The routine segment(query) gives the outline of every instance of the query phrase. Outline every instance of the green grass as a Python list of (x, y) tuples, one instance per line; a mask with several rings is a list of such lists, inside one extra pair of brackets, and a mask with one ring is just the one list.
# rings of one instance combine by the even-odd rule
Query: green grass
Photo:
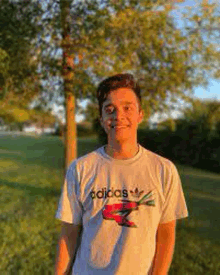
[(220, 208), (220, 174), (213, 173), (179, 165), (177, 165), (181, 177), (190, 217), (181, 221), (177, 227), (177, 236), (175, 252), (170, 274), (208, 274), (212, 275), (216, 274), (220, 274), (220, 263), (219, 259), (220, 251), (220, 238), (219, 234), (220, 224), (220, 218), (219, 214)]
[[(56, 248), (61, 223), (54, 218), (60, 194), (60, 190), (63, 182), (63, 142), (57, 137), (38, 137), (0, 136), (0, 225), (0, 274), (53, 274)], [(220, 175), (184, 166), (177, 165), (180, 173), (187, 202), (190, 217), (178, 223), (175, 253), (169, 274), (175, 275), (200, 274), (220, 274), (220, 239), (219, 235), (220, 221), (219, 211), (220, 207)], [(95, 137), (90, 139), (83, 138), (78, 140), (78, 156), (82, 156), (98, 147)]]

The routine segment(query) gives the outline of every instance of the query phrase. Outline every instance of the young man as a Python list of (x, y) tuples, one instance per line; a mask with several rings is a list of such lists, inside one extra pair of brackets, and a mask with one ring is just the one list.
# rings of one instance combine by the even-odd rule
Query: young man
[(57, 274), (68, 274), (72, 266), (72, 274), (93, 275), (114, 274), (163, 275), (167, 274), (171, 263), (174, 249), (176, 219), (187, 217), (187, 210), (179, 176), (174, 164), (170, 161), (142, 147), (137, 141), (137, 129), (144, 115), (141, 105), (140, 89), (131, 74), (119, 74), (104, 80), (98, 87), (97, 96), (99, 103), (100, 121), (108, 136), (108, 144), (72, 162), (68, 170), (56, 217), (63, 222), (62, 230), (59, 242), (55, 269)]

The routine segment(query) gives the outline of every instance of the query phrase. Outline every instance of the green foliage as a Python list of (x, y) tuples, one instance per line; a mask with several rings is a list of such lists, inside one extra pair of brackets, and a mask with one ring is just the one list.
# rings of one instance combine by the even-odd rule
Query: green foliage
[[(179, 9), (178, 3), (185, 1), (124, 1), (104, 1), (100, 5), (100, 1), (71, 1), (70, 16), (67, 20), (70, 24), (71, 39), (68, 45), (62, 39), (61, 10), (59, 1), (15, 1), (3, 0), (0, 7), (1, 29), (1, 38), (0, 48), (6, 52), (10, 59), (9, 74), (6, 83), (9, 99), (25, 104), (34, 99), (34, 96), (40, 94), (47, 103), (55, 102), (63, 105), (64, 99), (62, 77), (62, 50), (65, 46), (74, 60), (73, 79), (73, 86), (72, 91), (78, 99), (88, 98), (95, 104), (95, 87), (100, 80), (115, 73), (124, 72), (132, 72), (141, 83), (146, 122), (155, 111), (165, 111), (173, 108), (177, 99), (188, 100), (194, 87), (206, 83), (209, 78), (219, 78), (219, 39), (218, 35), (219, 23), (219, 4), (209, 4), (206, 0), (190, 9)], [(176, 12), (180, 12), (182, 20), (182, 24), (180, 28), (172, 15)], [(94, 115), (95, 111), (88, 111)], [(16, 94), (20, 91), (21, 95)]]
[(97, 118), (93, 120), (93, 130), (97, 133), (98, 137), (98, 140), (99, 144), (103, 145), (107, 144), (107, 135), (105, 131), (101, 125), (99, 119), (100, 118)]
[(182, 128), (191, 124), (197, 125), (197, 132), (201, 133), (206, 132), (207, 132), (210, 137), (213, 135), (217, 134), (217, 129), (220, 122), (220, 102), (216, 100), (205, 100), (193, 99), (190, 106), (183, 109), (182, 112), (182, 120), (180, 120), (177, 124), (177, 128)]
[(10, 105), (5, 106), (3, 105), (0, 111), (0, 117), (3, 118), (6, 124), (13, 122), (21, 123), (26, 121), (30, 119), (30, 116), (27, 110), (19, 108), (15, 106), (8, 106)]
[(10, 126), (11, 130), (18, 128), (21, 132), (22, 131), (24, 123), (37, 123), (39, 126), (44, 127), (44, 126), (49, 124), (50, 125), (55, 123), (56, 122), (56, 118), (49, 112), (41, 110), (30, 109), (19, 107), (15, 106), (17, 105), (5, 104), (4, 104), (3, 100), (2, 102), (0, 101), (1, 106), (0, 113), (0, 118), (2, 118), (3, 119), (5, 124)]
[(0, 74), (1, 80), (0, 84), (2, 88), (4, 84), (4, 79), (6, 76), (8, 72), (9, 68), (9, 57), (6, 51), (0, 48)]
[(82, 113), (85, 117), (85, 121), (93, 123), (94, 119), (99, 117), (99, 109), (98, 104), (91, 102), (89, 102), (84, 110), (81, 111), (81, 115)]
[(210, 138), (206, 131), (202, 133), (197, 131), (198, 130), (197, 125), (185, 125), (184, 129), (178, 129), (173, 132), (168, 129), (158, 130), (152, 130), (142, 129), (138, 130), (138, 142), (148, 149), (164, 157), (183, 164), (189, 165), (218, 173), (219, 172), (220, 158), (220, 153), (219, 148), (220, 138), (219, 136)]
[(160, 130), (160, 129), (164, 129), (168, 130), (172, 132), (175, 131), (176, 127), (174, 119), (170, 118), (166, 120), (159, 123), (158, 124), (157, 128)]
[[(205, 1), (196, 5), (196, 9), (178, 9), (178, 3), (183, 1), (173, 1), (169, 4), (165, 1), (142, 1), (138, 4), (134, 1), (108, 1), (98, 10), (96, 1), (89, 6), (91, 13), (88, 12), (86, 4), (77, 8), (77, 14), (71, 12), (74, 23), (73, 51), (75, 56), (80, 58), (75, 68), (74, 87), (74, 92), (77, 97), (82, 95), (90, 99), (92, 103), (84, 113), (89, 113), (95, 117), (96, 113), (94, 103), (97, 103), (95, 97), (95, 85), (102, 79), (115, 73), (126, 72), (132, 72), (141, 84), (146, 122), (155, 111), (166, 111), (173, 110), (176, 102), (181, 99), (185, 102), (191, 101), (191, 93), (197, 85), (206, 85), (209, 79), (218, 77), (220, 56), (218, 47), (219, 43), (218, 31), (219, 27), (219, 5), (209, 4)], [(175, 11), (182, 15), (182, 25), (180, 28), (172, 15)]]
[(90, 137), (90, 136), (95, 134), (95, 133), (92, 128), (87, 125), (79, 124), (77, 124), (77, 135), (79, 138), (82, 137)]
[(3, 75), (4, 85), (7, 89), (6, 97), (8, 93), (21, 97), (17, 98), (18, 103), (22, 104), (26, 103), (26, 98), (29, 102), (37, 90), (36, 88), (39, 84), (37, 80), (37, 75), (36, 48), (34, 44), (34, 40), (38, 33), (38, 28), (36, 18), (42, 13), (38, 2), (26, 1), (18, 1), (2, 0), (0, 7), (0, 34), (1, 38), (0, 45), (1, 50), (3, 50), (7, 57), (6, 61), (2, 63), (0, 73)]

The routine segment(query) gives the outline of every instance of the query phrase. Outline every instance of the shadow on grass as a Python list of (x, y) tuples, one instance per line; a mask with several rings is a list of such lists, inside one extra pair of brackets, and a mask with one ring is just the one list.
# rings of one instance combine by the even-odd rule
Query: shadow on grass
[(220, 198), (220, 175), (218, 174), (213, 173), (207, 174), (203, 171), (200, 172), (199, 170), (193, 174), (187, 172), (187, 171), (180, 173), (183, 184), (187, 191), (197, 191), (201, 193), (204, 192), (204, 194), (209, 194)]
[(0, 138), (1, 142), (0, 151), (1, 158), (9, 159), (13, 159), (15, 161), (19, 162), (23, 165), (27, 165), (32, 164), (42, 166), (46, 168), (62, 169), (64, 164), (64, 147), (62, 141), (57, 137), (52, 137), (48, 136), (42, 137), (18, 136), (17, 137), (9, 136), (5, 136)]
[(193, 192), (189, 193), (186, 193), (186, 198), (189, 214), (188, 219), (181, 223), (181, 227), (191, 234), (194, 234), (206, 239), (208, 239), (213, 242), (220, 244), (219, 227), (220, 229), (220, 217), (219, 213), (220, 209), (220, 199), (215, 196), (211, 197), (212, 196), (201, 196), (199, 193)]
[(36, 196), (45, 197), (59, 197), (61, 192), (60, 189), (55, 188), (51, 187), (41, 187), (32, 185), (24, 184), (3, 180), (0, 182), (0, 186), (6, 186), (14, 189), (23, 191), (28, 196), (33, 196), (38, 197)]
[(219, 234), (220, 222), (220, 218), (219, 214), (220, 208), (220, 175), (216, 173), (208, 172), (198, 169), (194, 169), (193, 167), (179, 166), (178, 168), (181, 178), (189, 214), (189, 218), (181, 220), (177, 223), (177, 231), (176, 246), (174, 256), (174, 258), (169, 275), (173, 275), (204, 274), (220, 274), (220, 264), (219, 260), (220, 246), (220, 238)]
[(202, 237), (207, 238), (213, 241), (220, 243), (219, 229), (220, 227), (220, 218), (219, 214), (220, 208), (220, 175), (216, 173), (206, 172), (202, 170), (191, 168), (193, 167), (186, 167), (182, 166), (184, 167), (179, 167), (180, 174), (185, 195), (188, 209), (189, 215), (188, 219), (183, 223), (186, 230), (191, 232), (191, 234), (196, 234)]
[(169, 275), (186, 275), (191, 274), (199, 275), (208, 274), (206, 275), (220, 274), (220, 264), (219, 260), (220, 246), (219, 227), (220, 229), (219, 202), (219, 197), (209, 195), (203, 196), (198, 192), (185, 192), (185, 195), (189, 213), (189, 217), (185, 219), (178, 221), (177, 225), (175, 251), (174, 256)]
[(174, 256), (169, 274), (170, 275), (177, 275), (175, 274), (182, 275), (201, 275), (205, 274), (209, 275), (220, 274), (220, 266), (219, 257), (220, 245), (215, 242), (200, 236), (195, 232), (190, 231), (185, 228), (178, 228), (177, 230)]
[[(1, 138), (1, 142), (0, 151), (1, 158), (8, 159), (12, 159), (21, 163), (24, 165), (32, 165), (32, 164), (45, 167), (45, 168), (60, 169), (64, 169), (64, 145), (62, 140), (58, 137), (49, 136), (37, 137), (25, 137), (23, 136), (14, 138), (10, 136), (6, 136), (8, 137)], [(96, 138), (79, 138), (77, 141), (77, 158), (78, 158), (95, 150), (100, 147), (97, 142)]]

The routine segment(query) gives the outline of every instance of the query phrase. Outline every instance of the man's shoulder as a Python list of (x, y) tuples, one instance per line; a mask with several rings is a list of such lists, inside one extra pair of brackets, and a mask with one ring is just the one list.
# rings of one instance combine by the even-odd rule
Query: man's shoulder
[(103, 147), (100, 147), (90, 152), (83, 155), (72, 161), (69, 167), (69, 169), (70, 169), (76, 166), (81, 165), (79, 166), (92, 163), (94, 164), (94, 162), (99, 161), (101, 156), (101, 148)]
[(174, 166), (174, 164), (171, 160), (156, 153), (144, 147), (143, 148), (144, 154), (145, 154), (152, 164), (159, 165), (169, 168), (167, 167), (170, 167)]

